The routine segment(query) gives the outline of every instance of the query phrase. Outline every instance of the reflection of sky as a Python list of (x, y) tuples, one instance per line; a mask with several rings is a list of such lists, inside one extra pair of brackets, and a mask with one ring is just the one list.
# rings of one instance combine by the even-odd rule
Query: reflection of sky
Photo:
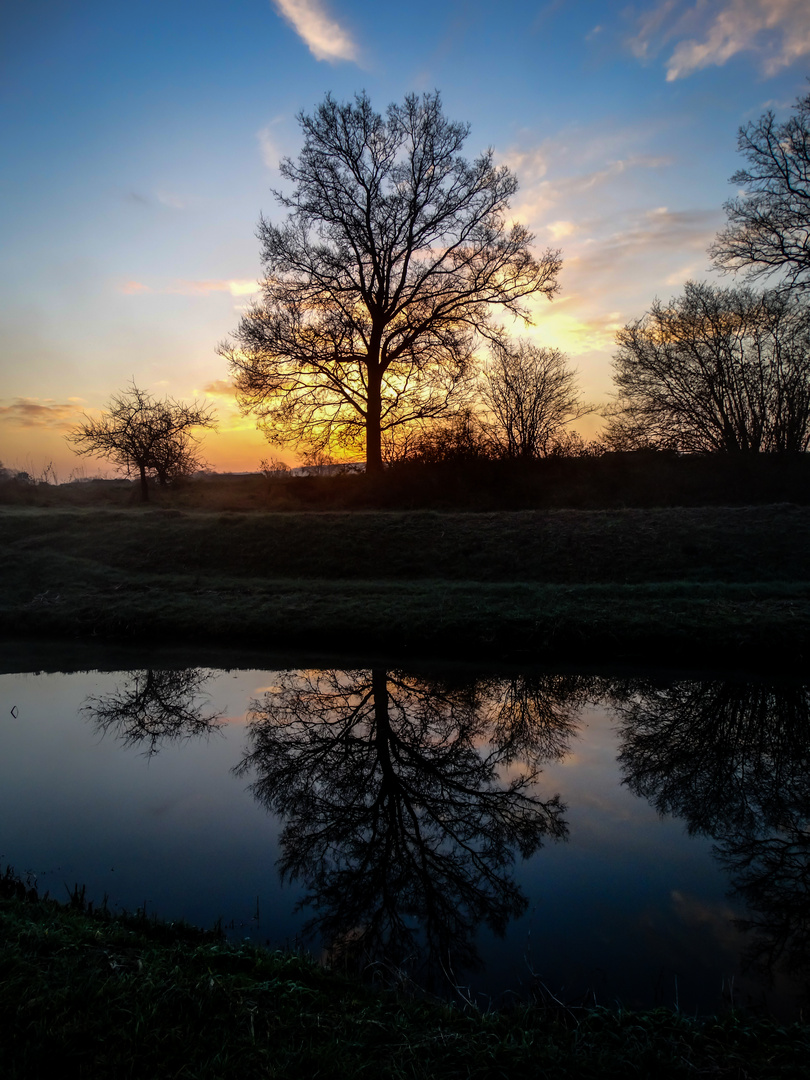
[(206, 452), (217, 467), (254, 468), (267, 451), (250, 422), (237, 418), (223, 382), (228, 372), (214, 348), (234, 327), (261, 270), (255, 228), (260, 212), (279, 218), (270, 189), (279, 185), (278, 160), (301, 147), (296, 114), (311, 110), (329, 90), (342, 101), (365, 87), (378, 110), (409, 92), (441, 90), (448, 118), (470, 121), (469, 157), (488, 146), (516, 172), (521, 186), (512, 208), (536, 233), (538, 247), (561, 246), (565, 260), (560, 298), (538, 306), (533, 336), (569, 351), (590, 397), (601, 398), (610, 385), (609, 363), (615, 329), (707, 271), (706, 247), (723, 219), (722, 202), (734, 194), (727, 179), (741, 164), (736, 151), (736, 129), (771, 106), (781, 115), (804, 92), (810, 46), (810, 11), (805, 0), (644, 0), (632, 5), (506, 1), (499, 5), (410, 3), (370, 7), (359, 0), (244, 0), (228, 5), (201, 0), (192, 7), (179, 0), (124, 5), (82, 0), (66, 5), (32, 0), (4, 6), (2, 50), (3, 144), (0, 273), (3, 386), (0, 401), (0, 460), (38, 471), (52, 458), (63, 477), (76, 465), (61, 436), (82, 409), (97, 409), (133, 376), (146, 389), (186, 398), (209, 387), (224, 417), (221, 431), (206, 440)]
[[(63, 883), (83, 882), (97, 901), (107, 892), (111, 903), (132, 908), (146, 901), (150, 909), (210, 926), (220, 916), (249, 919), (255, 909), (256, 895), (276, 897), (278, 889), (274, 867), (277, 824), (265, 814), (230, 770), (239, 760), (245, 739), (242, 723), (224, 725), (221, 734), (167, 746), (148, 760), (136, 747), (124, 748), (111, 736), (101, 738), (77, 713), (86, 696), (112, 692), (122, 676), (97, 672), (89, 674), (25, 676), (0, 675), (0, 713), (5, 714), (0, 733), (0, 860), (41, 875), (41, 885), (58, 897), (64, 893)], [(252, 672), (227, 672), (208, 685), (212, 692), (211, 707), (241, 717), (260, 676)], [(291, 902), (277, 909), (277, 935), (283, 939), (294, 931), (288, 917)], [(8, 714), (13, 703), (17, 705), (17, 720)]]
[[(616, 740), (609, 711), (594, 707), (582, 713), (580, 733), (564, 761), (544, 766), (540, 784), (543, 795), (559, 792), (569, 811), (570, 843), (546, 846), (519, 874), (532, 903), (530, 913), (511, 928), (510, 939), (524, 938), (532, 967), (551, 992), (574, 995), (592, 988), (601, 1004), (613, 1004), (617, 998), (630, 1007), (643, 1001), (673, 1006), (677, 998), (683, 1007), (719, 1008), (721, 980), (737, 973), (739, 936), (730, 925), (731, 907), (725, 896), (729, 884), (710, 856), (711, 841), (687, 836), (683, 822), (660, 818), (650, 805), (621, 786)], [(709, 915), (704, 921), (694, 918), (698, 908)], [(528, 965), (523, 967), (523, 980), (528, 983)]]
[[(258, 896), (262, 922), (259, 936), (291, 942), (301, 921), (291, 914), (298, 889), (280, 889), (274, 867), (280, 828), (246, 790), (250, 778), (236, 779), (231, 772), (245, 750), (244, 714), (250, 699), (276, 684), (276, 674), (266, 671), (221, 671), (206, 685), (212, 713), (222, 709), (232, 721), (207, 738), (166, 745), (151, 758), (109, 736), (100, 737), (78, 711), (85, 698), (111, 692), (124, 681), (120, 673), (1, 675), (0, 683), (0, 862), (38, 874), (40, 887), (64, 898), (64, 884), (84, 883), (95, 902), (108, 893), (112, 906), (146, 906), (162, 915), (210, 925), (220, 916), (242, 923), (236, 934), (250, 934)], [(607, 710), (592, 707), (583, 713), (569, 756), (544, 768), (537, 790), (544, 799), (559, 791), (568, 808), (569, 842), (548, 845), (525, 863), (516, 863), (515, 874), (530, 901), (528, 913), (510, 927), (505, 945), (480, 935), (487, 975), (472, 977), (472, 987), (493, 995), (531, 982), (530, 968), (552, 992), (571, 997), (591, 987), (601, 1004), (679, 1004), (681, 1008), (718, 1009), (722, 982), (736, 976), (737, 1000), (753, 989), (737, 973), (739, 938), (730, 923), (732, 907), (724, 895), (729, 885), (710, 856), (710, 840), (688, 837), (681, 821), (660, 819), (648, 804), (621, 786), (612, 720)]]

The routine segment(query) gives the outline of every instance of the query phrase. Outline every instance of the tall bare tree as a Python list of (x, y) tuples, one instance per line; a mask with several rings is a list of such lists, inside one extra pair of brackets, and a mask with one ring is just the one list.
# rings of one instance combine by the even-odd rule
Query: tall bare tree
[(665, 305), (656, 300), (646, 316), (625, 326), (617, 335), (619, 350), (614, 359), (614, 378), (619, 391), (606, 434), (607, 443), (633, 449), (635, 439), (639, 444), (695, 452), (800, 452), (810, 448), (810, 308), (794, 296), (779, 291), (755, 292), (747, 288), (723, 289), (708, 284), (688, 282), (683, 295)]
[(261, 300), (250, 309), (221, 353), (228, 359), (242, 409), (255, 413), (269, 440), (281, 445), (365, 447), (368, 471), (382, 468), (382, 444), (395, 427), (443, 415), (453, 406), (471, 366), (478, 335), (491, 333), (492, 309), (526, 316), (522, 301), (536, 294), (554, 295), (561, 263), (558, 250), (532, 254), (532, 235), (520, 223), (507, 224), (506, 213), (518, 181), (506, 167), (495, 167), (491, 149), (470, 163), (460, 155), (470, 126), (446, 120), (437, 92), (390, 105), (384, 118), (374, 111), (365, 93), (342, 105), (328, 95), (312, 116), (299, 115), (305, 143), (297, 160), (283, 159), (279, 171), (292, 186), (290, 194), (273, 193), (290, 215), (280, 226), (261, 218), (259, 230), (265, 274)]
[(546, 456), (557, 438), (568, 424), (593, 410), (585, 404), (577, 384), (577, 375), (562, 352), (554, 348), (542, 348), (522, 340), (515, 343), (494, 342), (492, 359), (484, 377), (483, 396), (493, 418), (492, 430), (497, 448), (511, 458), (532, 459)]
[(725, 270), (745, 270), (749, 279), (781, 272), (788, 286), (804, 289), (810, 288), (810, 94), (797, 100), (793, 114), (786, 121), (778, 123), (773, 112), (769, 110), (756, 122), (739, 129), (738, 148), (747, 160), (748, 166), (731, 176), (731, 183), (742, 189), (742, 195), (725, 203), (728, 225), (718, 235), (709, 252), (717, 266)]
[(77, 454), (101, 457), (109, 461), (129, 475), (139, 476), (142, 502), (149, 499), (149, 476), (156, 477), (161, 485), (165, 485), (202, 467), (196, 430), (215, 427), (216, 419), (211, 405), (196, 402), (189, 404), (170, 398), (158, 399), (137, 387), (134, 383), (112, 397), (106, 411), (97, 419), (86, 418), (65, 437)]

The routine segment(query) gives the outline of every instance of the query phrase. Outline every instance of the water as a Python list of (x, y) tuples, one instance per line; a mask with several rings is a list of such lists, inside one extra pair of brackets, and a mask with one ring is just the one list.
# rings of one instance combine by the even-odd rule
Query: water
[(377, 979), (409, 981), (436, 993), (498, 1004), (529, 994), (639, 1008), (662, 1004), (691, 1012), (714, 1012), (734, 1004), (790, 1018), (801, 1005), (808, 966), (810, 685), (699, 678), (614, 677), (522, 670), (481, 674), (459, 668), (426, 671), (393, 665), (293, 666), (286, 660), (271, 670), (174, 667), (177, 658), (116, 655), (93, 670), (0, 675), (0, 864), (10, 864), (58, 897), (82, 883), (89, 899), (209, 926), (220, 918), (231, 937), (301, 947)]

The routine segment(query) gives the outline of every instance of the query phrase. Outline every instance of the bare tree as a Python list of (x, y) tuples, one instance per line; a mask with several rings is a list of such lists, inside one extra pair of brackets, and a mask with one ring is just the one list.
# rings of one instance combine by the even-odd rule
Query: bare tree
[(612, 430), (619, 435), (636, 435), (644, 445), (688, 451), (799, 452), (810, 447), (810, 309), (794, 296), (775, 291), (760, 293), (745, 288), (724, 290), (708, 284), (688, 282), (683, 295), (664, 305), (656, 299), (649, 313), (617, 333), (619, 351), (613, 359), (618, 396), (605, 436), (609, 444)]
[(164, 486), (201, 468), (204, 464), (198, 452), (199, 440), (194, 430), (215, 427), (216, 421), (212, 406), (202, 403), (187, 404), (171, 398), (160, 400), (139, 389), (134, 383), (112, 397), (106, 411), (96, 421), (85, 415), (85, 422), (73, 429), (66, 437), (77, 454), (101, 457), (110, 461), (129, 476), (139, 475), (142, 502), (149, 499), (148, 478), (153, 475)]
[(493, 419), (492, 430), (495, 443), (499, 450), (510, 458), (531, 459), (547, 456), (567, 425), (593, 410), (583, 402), (575, 370), (571, 368), (566, 355), (556, 348), (542, 348), (522, 340), (512, 343), (500, 341), (493, 344), (491, 363), (484, 374), (483, 397)]
[(390, 105), (384, 118), (374, 112), (365, 93), (342, 105), (328, 95), (312, 116), (299, 115), (305, 142), (297, 161), (283, 159), (280, 174), (292, 184), (292, 194), (273, 193), (290, 214), (281, 226), (261, 218), (259, 230), (265, 274), (261, 299), (243, 318), (231, 342), (220, 347), (228, 360), (243, 410), (255, 413), (270, 442), (315, 447), (365, 447), (368, 471), (382, 468), (382, 445), (395, 427), (443, 415), (456, 406), (460, 388), (471, 367), (477, 338), (489, 332), (492, 308), (525, 317), (522, 300), (535, 294), (554, 295), (561, 263), (558, 251), (546, 250), (538, 259), (531, 253), (532, 235), (519, 223), (506, 224), (506, 212), (518, 182), (506, 167), (494, 167), (491, 149), (470, 164), (460, 153), (470, 127), (445, 119), (437, 92)]
[(709, 252), (718, 267), (724, 270), (745, 270), (750, 279), (782, 272), (786, 285), (802, 289), (810, 288), (810, 94), (796, 101), (793, 115), (782, 123), (777, 123), (773, 111), (768, 111), (755, 123), (739, 129), (738, 148), (748, 162), (748, 168), (741, 169), (731, 177), (731, 182), (742, 189), (742, 195), (725, 203), (728, 225), (718, 235)]

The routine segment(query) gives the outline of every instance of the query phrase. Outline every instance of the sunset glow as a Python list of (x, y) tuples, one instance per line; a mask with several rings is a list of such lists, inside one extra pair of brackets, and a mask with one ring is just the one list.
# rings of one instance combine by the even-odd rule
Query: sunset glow
[[(471, 123), (464, 153), (470, 160), (489, 146), (521, 183), (510, 211), (535, 234), (537, 250), (560, 247), (563, 260), (560, 295), (531, 303), (532, 326), (514, 329), (536, 344), (564, 349), (577, 369), (586, 398), (598, 405), (610, 395), (615, 332), (660, 298), (667, 301), (691, 278), (717, 280), (705, 250), (724, 221), (723, 202), (736, 194), (727, 180), (742, 164), (736, 149), (737, 129), (770, 109), (783, 118), (806, 87), (810, 66), (810, 10), (804, 0), (722, 0), (709, 6), (689, 0), (647, 0), (631, 8), (510, 1), (496, 11), (415, 2), (374, 15), (356, 0), (242, 0), (228, 7), (202, 0), (190, 25), (187, 6), (174, 1), (134, 12), (92, 0), (61, 8), (19, 5), (5, 18), (4, 145), (13, 149), (3, 164), (0, 463), (38, 475), (51, 461), (60, 480), (76, 472), (112, 474), (111, 467), (74, 457), (63, 436), (84, 414), (97, 415), (112, 394), (133, 380), (153, 394), (215, 402), (220, 426), (204, 438), (203, 455), (219, 471), (253, 471), (269, 455), (295, 464), (295, 450), (271, 447), (237, 406), (225, 361), (216, 351), (257, 295), (262, 271), (256, 232), (259, 215), (277, 224), (286, 216), (271, 192), (283, 186), (277, 163), (301, 148), (297, 113), (312, 111), (328, 91), (341, 101), (365, 89), (379, 112), (411, 92), (440, 90), (446, 117)], [(600, 422), (592, 415), (579, 428), (590, 438)]]

